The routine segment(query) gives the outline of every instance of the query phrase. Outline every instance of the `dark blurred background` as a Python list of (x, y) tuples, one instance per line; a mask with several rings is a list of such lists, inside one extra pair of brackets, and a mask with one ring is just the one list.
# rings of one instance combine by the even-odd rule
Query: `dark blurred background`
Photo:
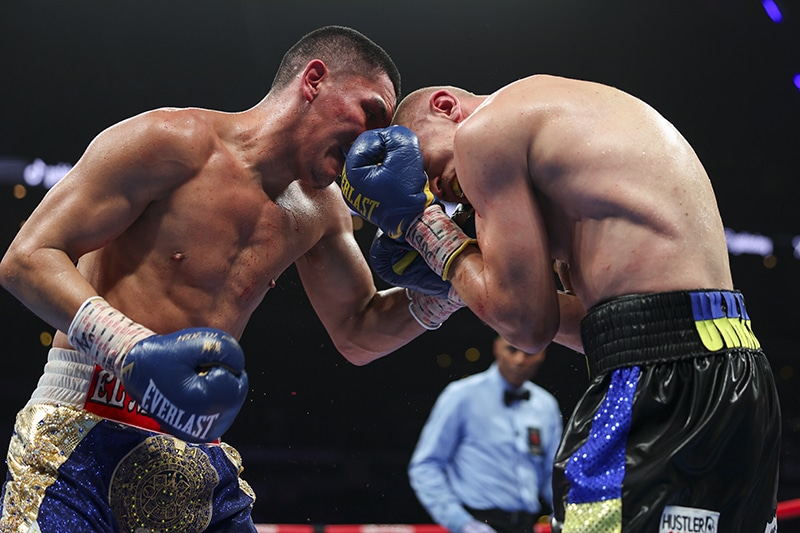
[[(455, 84), (481, 94), (533, 73), (548, 73), (603, 82), (628, 91), (652, 104), (684, 133), (703, 160), (712, 179), (727, 228), (735, 283), (745, 293), (756, 331), (772, 362), (782, 399), (784, 430), (780, 500), (800, 497), (800, 384), (796, 342), (800, 280), (800, 221), (797, 208), (800, 154), (800, 37), (800, 5), (775, 0), (783, 18), (774, 22), (760, 0), (579, 0), (551, 2), (536, 0), (407, 0), (403, 2), (222, 0), (114, 1), (5, 0), (0, 8), (0, 245), (4, 251), (20, 225), (44, 194), (46, 185), (77, 160), (96, 133), (125, 117), (160, 106), (197, 106), (236, 112), (251, 107), (266, 94), (283, 53), (306, 32), (326, 24), (350, 25), (374, 39), (392, 55), (402, 73), (404, 93), (429, 84)], [(243, 338), (252, 388), (243, 412), (225, 438), (245, 456), (245, 477), (259, 493), (254, 513), (256, 521), (278, 523), (417, 523), (430, 521), (407, 484), (406, 466), (419, 432), (438, 393), (451, 380), (485, 369), (491, 361), (491, 331), (467, 310), (392, 355), (364, 367), (351, 366), (336, 352), (311, 308), (293, 269), (288, 269), (255, 314)], [(4, 291), (0, 291), (0, 315), (5, 349), (0, 380), (0, 448), (40, 375), (52, 330)], [(556, 395), (567, 417), (587, 381), (583, 357), (554, 345), (536, 380)], [(367, 225), (355, 233), (365, 248), (375, 230)]]

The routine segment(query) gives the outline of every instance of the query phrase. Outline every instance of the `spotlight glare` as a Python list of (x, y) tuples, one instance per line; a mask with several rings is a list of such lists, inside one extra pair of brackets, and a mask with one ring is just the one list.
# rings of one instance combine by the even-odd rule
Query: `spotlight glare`
[(465, 352), (465, 357), (467, 361), (471, 362), (475, 362), (479, 360), (481, 355), (479, 350), (474, 347), (469, 347)]
[(799, 73), (794, 76), (794, 83), (796, 87), (800, 90), (800, 73)]
[(758, 234), (754, 234), (746, 232), (737, 232), (725, 227), (725, 235), (729, 252), (735, 255), (744, 254), (750, 254), (759, 255), (766, 258), (774, 253), (774, 245), (773, 240), (769, 237)]
[(437, 365), (441, 368), (446, 368), (450, 366), (452, 362), (451, 355), (444, 353), (438, 355), (436, 359)]
[(762, 4), (767, 14), (774, 23), (778, 23), (782, 22), (783, 16), (780, 9), (777, 5), (774, 0), (762, 0)]
[(51, 333), (47, 331), (40, 333), (40, 342), (43, 346), (47, 347), (51, 345), (52, 343), (53, 338)]

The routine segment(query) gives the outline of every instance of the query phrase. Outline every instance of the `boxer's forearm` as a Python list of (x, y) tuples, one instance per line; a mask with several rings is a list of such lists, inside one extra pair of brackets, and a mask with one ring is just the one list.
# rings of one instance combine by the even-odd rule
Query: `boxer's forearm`
[(8, 250), (0, 265), (0, 284), (36, 315), (55, 328), (66, 333), (71, 321), (80, 305), (88, 298), (97, 294), (95, 290), (78, 271), (69, 257), (63, 251), (50, 248), (27, 249), (24, 242), (18, 239)]
[(356, 365), (364, 365), (395, 351), (426, 331), (413, 317), (409, 309), (409, 301), (403, 288), (393, 288), (376, 293), (363, 310), (329, 333), (337, 349), (347, 360)]

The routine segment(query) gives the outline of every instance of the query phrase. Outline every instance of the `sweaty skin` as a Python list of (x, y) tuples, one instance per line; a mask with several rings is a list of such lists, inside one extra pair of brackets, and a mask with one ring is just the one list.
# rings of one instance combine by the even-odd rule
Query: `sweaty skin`
[[(454, 260), (450, 279), (461, 297), (474, 312), (516, 346), (534, 353), (554, 340), (580, 351), (579, 321), (587, 308), (620, 295), (698, 288), (733, 289), (724, 232), (710, 180), (691, 146), (670, 123), (645, 103), (617, 89), (595, 83), (538, 74), (518, 81), (488, 96), (477, 96), (452, 87), (427, 88), (411, 95), (400, 106), (394, 122), (409, 126), (418, 134), (432, 191), (444, 200), (459, 201), (458, 186), (475, 209), (478, 245)], [(557, 292), (553, 275), (554, 263), (573, 296)]]
[(409, 315), (406, 296), (399, 290), (376, 292), (371, 272), (353, 236), (351, 216), (334, 181), (344, 164), (343, 153), (363, 130), (388, 125), (397, 99), (387, 74), (368, 78), (333, 73), (321, 60), (311, 61), (288, 88), (268, 94), (257, 106), (238, 114), (199, 109), (158, 109), (126, 120), (99, 134), (70, 173), (49, 192), (24, 225), (0, 263), (1, 284), (58, 331), (53, 346), (70, 347), (64, 333), (82, 302), (98, 293), (132, 319), (161, 334), (196, 325), (219, 328), (239, 338), (254, 310), (284, 271), (294, 263), (311, 302), (338, 349), (354, 364), (364, 364), (397, 348), (423, 331)]

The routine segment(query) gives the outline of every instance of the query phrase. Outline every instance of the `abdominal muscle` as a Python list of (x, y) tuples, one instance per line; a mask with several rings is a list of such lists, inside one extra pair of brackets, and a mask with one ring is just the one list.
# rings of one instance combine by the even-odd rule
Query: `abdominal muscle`
[[(177, 261), (171, 254), (158, 261), (151, 259), (137, 267), (135, 271), (117, 277), (112, 274), (113, 269), (108, 262), (104, 273), (90, 267), (95, 262), (92, 255), (86, 256), (79, 268), (105, 299), (131, 319), (158, 333), (162, 334), (190, 327), (214, 327), (240, 337), (251, 314), (273, 284), (277, 274), (251, 271), (234, 263), (228, 265), (209, 261), (207, 256), (203, 258), (201, 250), (194, 249), (186, 254), (184, 259)], [(65, 335), (59, 333), (54, 340), (54, 347), (70, 348)], [(203, 265), (211, 267), (212, 263), (216, 263), (216, 273), (207, 276), (200, 274), (209, 271)]]
[[(323, 208), (315, 203), (316, 211), (305, 208), (299, 192), (292, 192), (292, 198), (280, 206), (260, 195), (247, 202), (240, 197), (230, 206), (220, 201), (209, 202), (204, 209), (168, 215), (148, 213), (108, 245), (81, 258), (77, 268), (102, 297), (133, 320), (161, 334), (189, 327), (212, 327), (221, 329), (239, 338), (252, 314), (279, 277), (294, 261), (317, 243), (325, 230), (323, 217), (316, 212)], [(70, 348), (65, 335), (59, 333), (54, 340), (54, 347)]]

